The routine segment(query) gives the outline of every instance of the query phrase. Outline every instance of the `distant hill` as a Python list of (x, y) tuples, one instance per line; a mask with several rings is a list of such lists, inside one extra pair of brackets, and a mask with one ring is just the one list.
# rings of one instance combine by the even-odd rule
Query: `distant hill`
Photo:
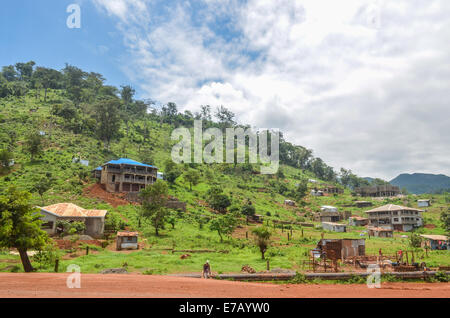
[(414, 173), (412, 174), (401, 174), (395, 178), (390, 181), (391, 184), (398, 186), (401, 188), (405, 188), (411, 193), (418, 194), (427, 193), (431, 193), (439, 190), (446, 189), (450, 189), (450, 177), (442, 174), (437, 174)]

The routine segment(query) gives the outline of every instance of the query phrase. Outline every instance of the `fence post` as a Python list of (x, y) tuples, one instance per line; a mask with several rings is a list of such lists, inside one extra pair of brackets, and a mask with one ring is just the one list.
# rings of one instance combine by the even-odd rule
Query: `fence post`
[(248, 231), (246, 231), (246, 239), (248, 239)]
[(266, 267), (269, 272), (270, 269), (270, 262), (271, 261), (267, 260), (267, 266)]
[(89, 246), (86, 246), (86, 255), (90, 254), (89, 253)]
[(55, 264), (54, 271), (57, 272), (58, 272), (59, 263), (59, 259), (57, 259), (55, 260)]

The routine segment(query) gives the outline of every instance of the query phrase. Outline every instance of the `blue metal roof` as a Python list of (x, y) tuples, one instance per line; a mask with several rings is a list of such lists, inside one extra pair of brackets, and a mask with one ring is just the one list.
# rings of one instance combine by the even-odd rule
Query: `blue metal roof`
[(93, 170), (98, 170), (96, 171), (101, 170), (102, 170), (102, 166), (100, 166), (96, 168)]
[(144, 164), (133, 160), (131, 159), (125, 158), (121, 158), (117, 160), (112, 160), (106, 163), (105, 165), (108, 164), (118, 164), (116, 165), (124, 164), (141, 166), (148, 167), (156, 168), (155, 166), (151, 165)]

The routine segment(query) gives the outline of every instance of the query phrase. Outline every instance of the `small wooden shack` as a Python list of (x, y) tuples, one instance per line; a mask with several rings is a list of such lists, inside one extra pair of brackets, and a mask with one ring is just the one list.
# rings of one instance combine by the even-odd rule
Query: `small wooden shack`
[(139, 249), (138, 240), (138, 232), (117, 232), (116, 244), (116, 248), (117, 250), (128, 249)]

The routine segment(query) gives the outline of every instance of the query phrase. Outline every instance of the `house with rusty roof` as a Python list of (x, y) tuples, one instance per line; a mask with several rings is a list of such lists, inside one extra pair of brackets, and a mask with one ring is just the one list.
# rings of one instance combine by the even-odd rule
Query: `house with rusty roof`
[(93, 172), (94, 176), (99, 177), (101, 183), (108, 192), (138, 192), (147, 186), (153, 184), (157, 179), (157, 167), (150, 165), (138, 162), (134, 160), (126, 158), (121, 158), (116, 160), (112, 160), (95, 169)]
[(427, 235), (423, 234), (419, 236), (423, 237), (422, 238), (422, 248), (428, 247), (432, 250), (450, 250), (450, 246), (449, 237), (444, 235)]
[(104, 210), (88, 210), (71, 203), (59, 203), (44, 207), (39, 207), (42, 217), (43, 222), (42, 227), (49, 235), (56, 234), (57, 230), (57, 221), (64, 221), (73, 222), (77, 221), (84, 222), (86, 227), (84, 234), (94, 237), (101, 237), (104, 231), (105, 217), (108, 211)]
[(391, 204), (388, 204), (383, 206), (372, 209), (364, 212), (368, 215), (369, 225), (375, 227), (379, 227), (392, 230), (401, 231), (410, 231), (414, 229), (423, 225), (423, 222), (421, 214), (423, 210)]

